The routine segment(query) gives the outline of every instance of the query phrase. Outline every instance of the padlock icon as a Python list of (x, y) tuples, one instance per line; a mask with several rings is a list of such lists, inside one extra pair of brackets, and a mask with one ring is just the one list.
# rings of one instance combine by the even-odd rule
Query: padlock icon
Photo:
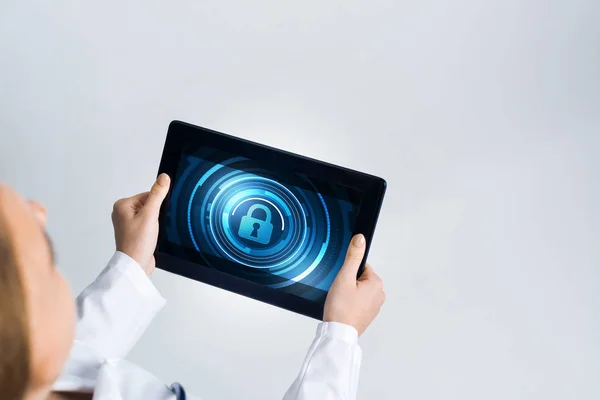
[[(238, 234), (240, 237), (263, 244), (268, 244), (272, 236), (273, 226), (271, 222), (271, 210), (263, 204), (253, 204), (248, 210), (247, 215), (243, 216), (240, 223)], [(253, 217), (253, 213), (258, 209), (263, 210), (266, 214), (264, 220)]]

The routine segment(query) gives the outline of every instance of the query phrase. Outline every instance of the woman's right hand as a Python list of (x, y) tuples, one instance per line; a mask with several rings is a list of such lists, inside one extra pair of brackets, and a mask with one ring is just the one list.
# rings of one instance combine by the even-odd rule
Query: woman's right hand
[(367, 263), (363, 273), (357, 280), (357, 274), (365, 252), (366, 246), (365, 237), (361, 234), (354, 236), (348, 248), (345, 261), (330, 289), (325, 304), (323, 321), (328, 322), (338, 322), (354, 327), (360, 336), (372, 322), (379, 313), (381, 307), (385, 301), (385, 294), (383, 290), (383, 281)]

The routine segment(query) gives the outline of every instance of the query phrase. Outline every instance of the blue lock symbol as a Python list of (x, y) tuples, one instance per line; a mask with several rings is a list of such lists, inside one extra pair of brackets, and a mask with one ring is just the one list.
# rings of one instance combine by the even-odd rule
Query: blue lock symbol
[[(271, 222), (271, 210), (263, 204), (254, 204), (249, 209), (246, 215), (242, 217), (239, 228), (238, 233), (240, 237), (264, 244), (268, 244), (272, 236), (273, 226)], [(252, 216), (255, 210), (259, 209), (265, 212), (266, 216), (264, 220), (256, 218)]]

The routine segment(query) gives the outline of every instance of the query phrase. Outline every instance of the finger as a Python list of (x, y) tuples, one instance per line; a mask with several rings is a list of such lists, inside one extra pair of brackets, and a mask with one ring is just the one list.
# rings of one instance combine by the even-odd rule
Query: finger
[(364, 255), (365, 251), (366, 244), (364, 236), (361, 234), (359, 234), (354, 236), (349, 246), (347, 251), (345, 260), (343, 265), (338, 275), (346, 279), (356, 280), (356, 276)]
[(359, 279), (358, 278), (359, 281), (366, 280), (367, 280), (375, 273), (372, 267), (368, 262), (367, 264), (366, 262), (365, 267)]
[(372, 280), (379, 279), (379, 277), (375, 272), (371, 265), (367, 263), (364, 268), (363, 272), (358, 280), (361, 281), (368, 281)]
[(150, 192), (143, 192), (131, 197), (128, 199), (130, 207), (136, 212), (140, 211), (146, 203), (149, 196)]
[(144, 210), (147, 210), (148, 213), (158, 216), (160, 209), (160, 207), (168, 192), (170, 183), (170, 179), (168, 175), (164, 173), (161, 173), (153, 185), (148, 196), (144, 205)]
[(378, 274), (376, 274), (373, 268), (368, 264), (367, 264), (362, 274), (358, 280), (362, 284), (372, 284), (378, 286), (383, 291), (383, 281)]
[(141, 209), (147, 198), (150, 192), (144, 192), (127, 198), (123, 198), (116, 201), (113, 206), (113, 212), (119, 215), (124, 216), (133, 216)]

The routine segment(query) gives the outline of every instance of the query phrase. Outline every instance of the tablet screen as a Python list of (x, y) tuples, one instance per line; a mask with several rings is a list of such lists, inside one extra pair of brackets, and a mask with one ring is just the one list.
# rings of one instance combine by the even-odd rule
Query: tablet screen
[(215, 148), (189, 146), (182, 152), (174, 179), (163, 228), (168, 245), (162, 250), (173, 255), (276, 289), (311, 300), (323, 300), (343, 263), (347, 246), (352, 236), (362, 196), (359, 190), (323, 181), (317, 177), (311, 177), (253, 159), (237, 156)]

